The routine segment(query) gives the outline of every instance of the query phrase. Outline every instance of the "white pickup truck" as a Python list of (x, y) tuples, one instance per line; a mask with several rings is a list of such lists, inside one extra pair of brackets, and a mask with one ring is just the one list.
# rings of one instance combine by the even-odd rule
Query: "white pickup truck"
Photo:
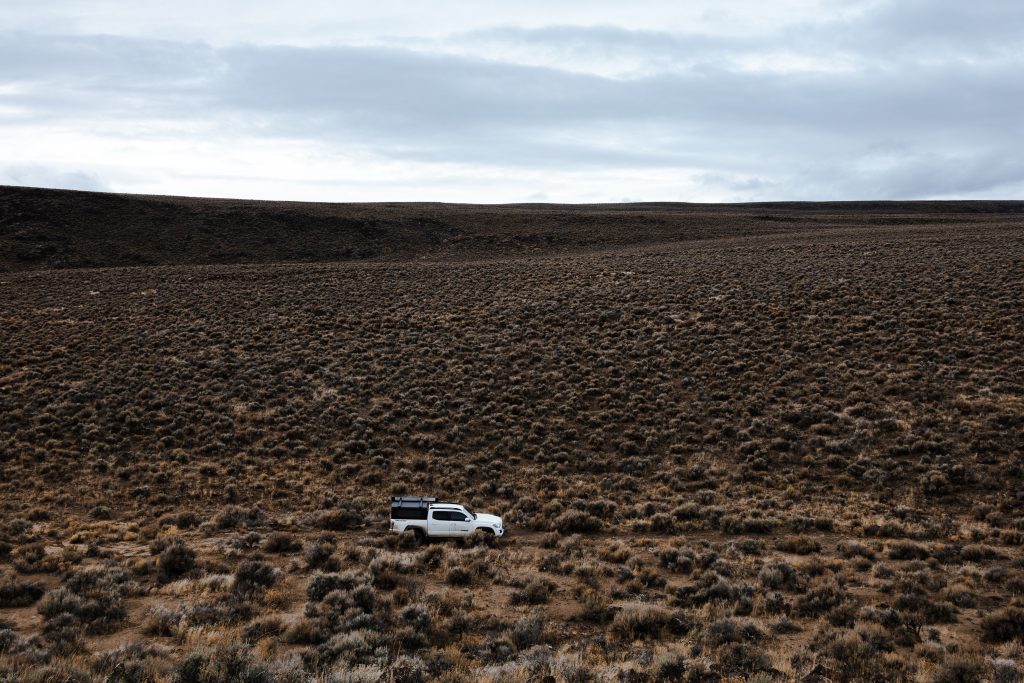
[(474, 512), (462, 505), (445, 502), (440, 502), (433, 498), (392, 496), (390, 527), (390, 531), (396, 533), (412, 532), (418, 541), (428, 538), (462, 538), (470, 536), (477, 532), (499, 536), (504, 534), (503, 522), (499, 516)]

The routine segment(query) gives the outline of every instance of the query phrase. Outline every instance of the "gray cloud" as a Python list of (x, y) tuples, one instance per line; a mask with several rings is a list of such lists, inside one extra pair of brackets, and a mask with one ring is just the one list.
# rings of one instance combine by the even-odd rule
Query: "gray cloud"
[(27, 164), (4, 167), (0, 167), (0, 185), (12, 185), (88, 191), (110, 191), (110, 187), (101, 179), (94, 174), (78, 170), (67, 170), (32, 164)]
[(1024, 180), (1024, 162), (999, 152), (990, 152), (967, 157), (951, 156), (933, 153), (923, 153), (892, 160), (881, 169), (874, 168), (870, 165), (857, 167), (844, 179), (858, 189), (860, 196), (894, 199), (910, 197), (951, 196), (1004, 188)]
[(592, 64), (608, 64), (610, 70), (621, 69), (625, 75), (634, 70), (654, 71), (668, 69), (691, 63), (707, 63), (717, 59), (747, 54), (758, 50), (759, 41), (725, 36), (633, 29), (605, 25), (591, 26), (560, 25), (532, 29), (513, 26), (503, 26), (481, 29), (448, 37), (445, 41), (434, 41), (431, 46), (441, 49), (448, 45), (486, 51), (495, 49), (529, 59), (531, 55), (538, 55), (534, 60), (550, 63), (561, 61), (580, 65), (583, 69)]
[[(742, 37), (627, 29), (615, 26), (492, 27), (419, 43), (419, 50), (385, 45), (299, 47), (256, 44), (216, 47), (203, 43), (85, 35), (0, 34), (0, 128), (30, 119), (75, 127), (123, 121), (127, 135), (155, 118), (267, 138), (307, 140), (332, 150), (364, 149), (384, 159), (484, 165), (495, 169), (563, 173), (662, 169), (691, 175), (696, 183), (745, 198), (805, 197), (809, 191), (828, 198), (953, 196), (1011, 188), (1024, 182), (1024, 167), (1007, 154), (1024, 135), (1022, 57), (1014, 39), (1024, 28), (1024, 8), (1000, 0), (966, 7), (951, 0), (875, 4), (845, 20), (828, 20), (783, 29), (779, 34)], [(560, 57), (575, 65), (624, 64), (625, 70), (614, 75), (558, 66)], [(516, 54), (536, 57), (517, 64)]]
[(861, 53), (910, 54), (931, 61), (959, 60), (969, 57), (997, 56), (1007, 54), (1024, 55), (1021, 37), (1024, 32), (1024, 8), (1017, 0), (984, 0), (973, 2), (958, 0), (901, 0), (879, 3), (868, 10), (856, 21), (826, 27), (839, 32), (843, 46)]

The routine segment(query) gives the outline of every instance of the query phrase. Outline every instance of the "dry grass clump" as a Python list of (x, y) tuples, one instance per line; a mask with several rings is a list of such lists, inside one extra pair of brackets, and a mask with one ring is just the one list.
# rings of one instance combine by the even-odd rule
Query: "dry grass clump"
[(894, 543), (889, 546), (887, 557), (891, 560), (921, 560), (926, 559), (931, 556), (931, 551), (926, 547), (917, 543), (906, 541)]
[(309, 601), (314, 602), (322, 601), (326, 595), (335, 590), (352, 590), (357, 586), (369, 583), (371, 578), (368, 574), (352, 571), (340, 573), (316, 573), (309, 580), (306, 593)]
[(473, 581), (473, 575), (466, 568), (459, 566), (450, 568), (445, 577), (445, 581), (448, 585), (455, 586), (467, 586)]
[(985, 617), (981, 624), (984, 637), (986, 641), (998, 643), (1014, 640), (1024, 640), (1024, 609), (1015, 606), (1001, 609)]
[(122, 598), (139, 595), (141, 588), (120, 568), (113, 564), (73, 572), (65, 578), (64, 586), (48, 591), (36, 604), (36, 611), (43, 618), (42, 633), (54, 651), (67, 654), (82, 649), (82, 635), (108, 634), (117, 631), (123, 626), (128, 614)]
[(553, 521), (553, 527), (559, 532), (563, 534), (590, 533), (600, 531), (603, 525), (602, 521), (593, 515), (581, 510), (571, 510), (563, 513)]
[(44, 589), (39, 582), (19, 580), (16, 576), (8, 574), (0, 578), (0, 608), (14, 608), (30, 606), (42, 597)]
[(255, 506), (252, 507), (247, 510), (235, 505), (231, 505), (223, 509), (215, 515), (212, 521), (215, 528), (220, 530), (262, 525), (267, 521), (265, 515), (262, 510)]
[(361, 512), (351, 508), (346, 507), (337, 509), (321, 511), (315, 515), (315, 525), (319, 528), (332, 531), (341, 531), (358, 528), (364, 524), (364, 518)]
[(157, 562), (157, 568), (159, 572), (160, 580), (164, 582), (174, 580), (189, 573), (196, 567), (196, 553), (180, 539), (175, 539), (169, 543), (156, 545), (152, 548), (160, 553)]
[(539, 575), (528, 580), (522, 588), (513, 592), (509, 599), (510, 605), (521, 605), (525, 604), (536, 605), (548, 602), (550, 596), (554, 589), (554, 584)]
[(275, 532), (270, 534), (264, 542), (262, 547), (266, 552), (278, 554), (294, 553), (302, 549), (302, 543), (292, 535), (285, 532)]
[(248, 648), (241, 644), (236, 643), (198, 649), (188, 654), (175, 666), (172, 678), (173, 683), (233, 683), (237, 682), (254, 683), (274, 683), (277, 679), (267, 666), (257, 661)]
[(779, 550), (783, 552), (802, 555), (807, 555), (820, 552), (822, 547), (820, 542), (813, 538), (802, 536), (788, 536), (777, 541), (775, 547)]
[(43, 632), (56, 642), (67, 637), (74, 641), (80, 632), (96, 634), (109, 633), (117, 629), (126, 617), (127, 613), (117, 596), (106, 594), (91, 598), (81, 596), (65, 588), (59, 588), (45, 594), (37, 605), (37, 611), (44, 618)]
[(930, 683), (960, 683), (972, 681), (984, 681), (990, 668), (982, 657), (957, 655), (948, 658), (932, 673), (930, 679)]
[(806, 581), (797, 569), (787, 562), (776, 562), (764, 565), (758, 575), (758, 579), (763, 587), (768, 589), (792, 591), (802, 591)]
[(308, 545), (303, 554), (303, 558), (309, 568), (314, 569), (318, 569), (330, 572), (337, 572), (341, 567), (341, 561), (335, 556), (336, 544), (331, 540), (319, 540), (314, 543)]
[(147, 635), (169, 637), (177, 634), (179, 625), (184, 617), (183, 610), (164, 606), (157, 606), (149, 609), (144, 617), (141, 631)]
[(55, 573), (61, 568), (60, 558), (56, 554), (48, 553), (43, 542), (34, 542), (17, 548), (12, 552), (13, 566), (19, 573), (28, 574)]
[(279, 581), (282, 573), (280, 569), (266, 562), (257, 560), (249, 560), (242, 563), (236, 570), (234, 576), (233, 591), (245, 595), (256, 593), (272, 586)]
[(635, 603), (625, 605), (615, 614), (610, 627), (611, 633), (617, 637), (629, 640), (634, 640), (658, 637), (663, 631), (668, 629), (673, 625), (680, 626), (676, 616), (669, 610), (661, 606)]
[(891, 652), (891, 647), (884, 641), (879, 641), (862, 632), (855, 632), (847, 630), (828, 630), (815, 635), (814, 648), (822, 654), (824, 661), (821, 668), (831, 679), (848, 683), (867, 680), (904, 681), (908, 683), (914, 679), (915, 668), (902, 661)]
[(798, 615), (807, 617), (816, 616), (839, 607), (849, 599), (848, 593), (842, 586), (834, 582), (826, 582), (812, 586), (802, 595), (798, 597), (794, 604), (794, 610)]
[(688, 574), (693, 571), (695, 564), (695, 555), (693, 550), (689, 548), (670, 547), (659, 549), (657, 555), (660, 566), (675, 573), (684, 574)]

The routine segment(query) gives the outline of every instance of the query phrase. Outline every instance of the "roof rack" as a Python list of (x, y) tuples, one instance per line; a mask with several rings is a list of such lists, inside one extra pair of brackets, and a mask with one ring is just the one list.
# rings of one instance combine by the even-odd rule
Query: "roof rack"
[(436, 498), (428, 497), (414, 497), (392, 496), (392, 507), (429, 507), (430, 504), (438, 502)]

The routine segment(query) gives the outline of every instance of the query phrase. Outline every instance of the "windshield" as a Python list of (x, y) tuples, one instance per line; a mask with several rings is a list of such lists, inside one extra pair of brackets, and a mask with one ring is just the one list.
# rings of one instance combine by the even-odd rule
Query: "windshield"
[(470, 509), (469, 508), (464, 506), (465, 511), (474, 519), (478, 518), (477, 517), (476, 513), (475, 513)]

